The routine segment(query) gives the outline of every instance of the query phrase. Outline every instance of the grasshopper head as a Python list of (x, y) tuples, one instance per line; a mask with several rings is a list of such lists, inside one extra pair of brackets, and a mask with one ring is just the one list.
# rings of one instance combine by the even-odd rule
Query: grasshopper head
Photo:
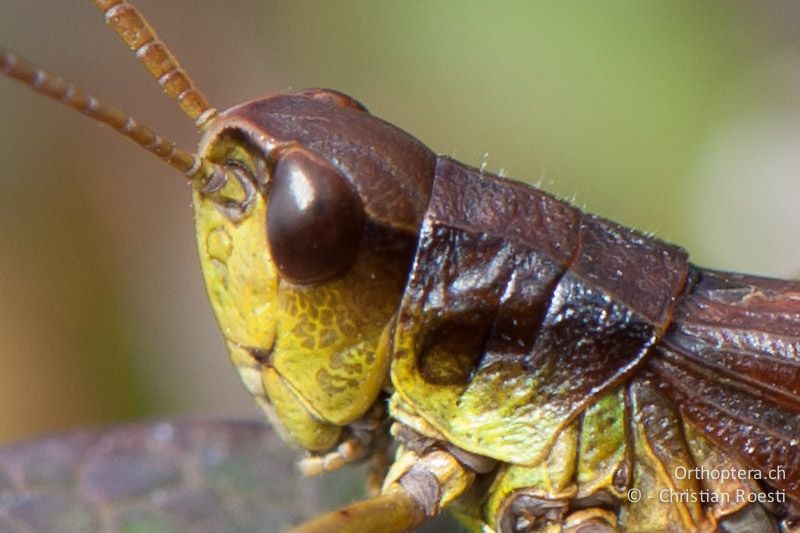
[(434, 155), (410, 135), (370, 115), (359, 103), (339, 93), (315, 89), (298, 93), (273, 95), (231, 108), (214, 121), (201, 142), (200, 153), (212, 162), (241, 168), (251, 194), (244, 209), (235, 214), (212, 197), (195, 192), (194, 203), (199, 251), (209, 297), (233, 360), (247, 389), (260, 403), (285, 435), (310, 451), (323, 452), (337, 445), (344, 426), (362, 416), (375, 402), (387, 379), (390, 354), (390, 330), (412, 260), (418, 228), (428, 201), (435, 165)]

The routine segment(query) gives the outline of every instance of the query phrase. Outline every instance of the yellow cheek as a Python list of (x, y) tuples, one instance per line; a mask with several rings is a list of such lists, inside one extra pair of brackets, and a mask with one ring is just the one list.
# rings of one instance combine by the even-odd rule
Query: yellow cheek
[(376, 399), (386, 379), (389, 361), (388, 338), (384, 333), (393, 316), (402, 285), (394, 273), (379, 267), (379, 258), (364, 254), (349, 273), (340, 279), (314, 287), (296, 287), (282, 283), (279, 292), (277, 335), (273, 360), (275, 369), (302, 397), (308, 408), (325, 420), (340, 425), (347, 424), (364, 414)]

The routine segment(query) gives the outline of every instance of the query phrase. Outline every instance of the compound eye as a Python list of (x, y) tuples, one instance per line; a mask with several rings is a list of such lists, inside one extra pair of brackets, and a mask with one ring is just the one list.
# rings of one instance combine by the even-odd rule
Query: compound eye
[(334, 167), (315, 155), (300, 148), (291, 148), (281, 155), (276, 164), (271, 179), (272, 185), (267, 207), (267, 235), (270, 252), (278, 270), (283, 277), (294, 283), (305, 284), (321, 281), (341, 273), (351, 266), (356, 256), (361, 238), (364, 220), (363, 208), (356, 193), (347, 181)]

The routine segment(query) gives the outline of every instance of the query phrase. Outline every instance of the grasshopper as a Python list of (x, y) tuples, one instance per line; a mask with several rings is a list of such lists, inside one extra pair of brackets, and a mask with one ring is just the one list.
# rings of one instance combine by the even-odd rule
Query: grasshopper
[[(306, 527), (324, 530), (333, 527), (409, 528), (452, 504), (469, 524), (505, 531), (565, 527), (707, 529), (745, 519), (766, 524), (774, 520), (758, 502), (670, 502), (662, 506), (636, 501), (630, 491), (668, 488), (695, 494), (703, 485), (658, 469), (659, 464), (689, 470), (695, 465), (767, 472), (784, 468), (785, 479), (769, 479), (767, 492), (752, 480), (714, 490), (768, 498), (787, 528), (796, 514), (795, 381), (730, 356), (730, 349), (745, 350), (744, 359), (771, 356), (788, 371), (796, 339), (797, 284), (705, 270), (688, 263), (683, 250), (580, 211), (536, 189), (524, 187), (435, 154), (407, 134), (368, 114), (360, 103), (340, 93), (319, 89), (273, 95), (217, 113), (159, 46), (125, 2), (99, 2), (106, 16), (205, 134), (197, 155), (177, 150), (123, 116), (37, 72), (10, 54), (2, 56), (5, 71), (134, 137), (189, 176), (194, 188), (198, 243), (209, 295), (241, 379), (279, 430), (313, 454), (302, 463), (309, 474), (330, 470), (365, 457), (386, 455), (386, 425), (399, 446), (380, 496)], [(742, 414), (765, 393), (770, 405), (760, 405), (770, 421), (746, 430)], [(732, 326), (762, 332), (767, 338), (747, 345), (751, 335), (724, 333), (714, 352), (714, 335)], [(731, 433), (717, 415), (732, 404), (742, 431)], [(708, 374), (708, 368), (723, 369), (733, 386)], [(739, 313), (755, 315), (749, 323), (736, 322)], [(700, 389), (711, 401), (704, 403), (692, 394)], [(763, 435), (777, 430), (774, 443)], [(788, 491), (789, 502), (774, 500)], [(710, 317), (697, 310), (715, 309)]]

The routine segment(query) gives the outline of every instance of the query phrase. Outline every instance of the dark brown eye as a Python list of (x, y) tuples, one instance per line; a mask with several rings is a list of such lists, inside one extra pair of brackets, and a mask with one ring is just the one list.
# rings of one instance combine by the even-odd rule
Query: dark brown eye
[(267, 215), (268, 244), (275, 264), (282, 276), (295, 283), (304, 284), (326, 279), (342, 272), (351, 265), (357, 253), (362, 231), (364, 215), (359, 198), (344, 177), (327, 162), (301, 148), (293, 148), (281, 155), (273, 171), (271, 192), (268, 200)]

